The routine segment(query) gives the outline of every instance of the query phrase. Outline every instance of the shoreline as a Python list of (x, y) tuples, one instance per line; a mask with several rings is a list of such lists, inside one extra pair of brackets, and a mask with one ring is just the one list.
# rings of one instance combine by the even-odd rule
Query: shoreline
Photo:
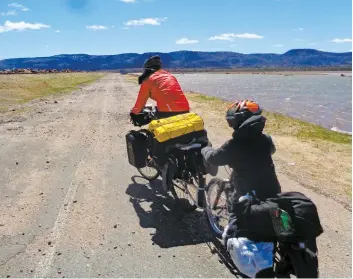
[(348, 71), (300, 71), (302, 70), (295, 71), (291, 70), (285, 71), (286, 70), (280, 71), (245, 71), (247, 70), (241, 71), (242, 70), (238, 71), (214, 71), (216, 72), (208, 71), (200, 71), (190, 72), (184, 71), (186, 72), (180, 72), (176, 71), (171, 73), (178, 74), (199, 74), (197, 73), (204, 74), (220, 74), (241, 75), (284, 75), (288, 76), (293, 75), (345, 75), (341, 77), (352, 77), (352, 72)]
[[(329, 131), (341, 134), (348, 135), (352, 136), (353, 133), (345, 130), (340, 129), (334, 126), (330, 128), (323, 126), (313, 122), (294, 117), (285, 113), (270, 111), (266, 110), (265, 109), (266, 113), (273, 114), (281, 115), (282, 116), (289, 119), (310, 125), (316, 126), (326, 130)], [(188, 94), (191, 94), (203, 96), (202, 98), (207, 99), (207, 98), (212, 99), (216, 99), (223, 103), (231, 105), (230, 104), (232, 103), (230, 101), (222, 98), (211, 96), (208, 95), (200, 92), (187, 91), (184, 93)]]
[[(269, 111), (264, 110), (264, 115), (268, 118), (282, 121), (292, 126), (291, 133), (297, 132), (299, 137), (302, 137), (316, 139), (322, 139), (334, 142), (341, 143), (351, 143), (352, 136), (352, 132), (342, 131), (334, 127), (330, 129), (311, 122), (306, 121), (290, 116), (286, 114)], [(186, 96), (192, 100), (202, 101), (206, 103), (216, 103), (222, 105), (224, 109), (229, 106), (231, 102), (220, 98), (211, 96), (198, 92), (189, 91), (185, 92)], [(278, 126), (279, 129), (283, 127)], [(293, 126), (297, 126), (296, 129)], [(295, 130), (300, 129), (300, 131)]]
[[(352, 193), (352, 136), (336, 132), (313, 124), (298, 120), (282, 114), (264, 111), (263, 114), (267, 119), (266, 126), (264, 132), (272, 137), (275, 143), (277, 150), (273, 157), (278, 172), (284, 174), (304, 187), (324, 196), (328, 197), (343, 204), (345, 208), (351, 211)], [(209, 133), (212, 141), (215, 139), (222, 139), (222, 144), (231, 136), (232, 130), (227, 126), (223, 112), (225, 111), (229, 103), (219, 99), (196, 93), (186, 93), (191, 105), (192, 110), (200, 115), (204, 120), (206, 129)]]
[[(308, 71), (300, 70), (255, 70), (251, 69), (247, 70), (248, 69), (240, 70), (226, 70), (224, 69), (211, 71), (207, 70), (199, 70), (193, 71), (181, 70), (165, 69), (174, 74), (218, 74), (241, 75), (283, 75), (287, 76), (296, 75), (345, 75), (341, 77), (352, 77), (352, 71), (342, 70), (333, 71), (307, 70)], [(138, 76), (142, 73), (134, 72), (136, 73), (128, 73), (125, 75)]]

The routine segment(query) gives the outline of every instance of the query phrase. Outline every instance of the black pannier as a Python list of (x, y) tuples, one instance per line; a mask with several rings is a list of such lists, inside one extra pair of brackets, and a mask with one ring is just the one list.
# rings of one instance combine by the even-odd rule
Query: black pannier
[(129, 163), (133, 166), (137, 168), (142, 168), (146, 166), (146, 162), (148, 154), (147, 155), (148, 140), (147, 136), (142, 133), (141, 133), (134, 131), (130, 131), (130, 132), (126, 134), (126, 142), (128, 158)]
[(292, 219), (295, 230), (295, 235), (298, 239), (303, 240), (311, 239), (317, 237), (323, 233), (323, 228), (322, 228), (317, 208), (313, 201), (300, 192), (286, 192), (276, 195), (279, 197), (270, 199), (268, 200), (278, 204), (280, 208), (288, 212)]
[(232, 205), (236, 218), (236, 226), (228, 232), (236, 237), (246, 237), (251, 240), (256, 241), (277, 241), (290, 242), (305, 241), (316, 238), (323, 233), (323, 229), (321, 225), (316, 206), (310, 199), (303, 194), (298, 192), (286, 192), (277, 194), (277, 197), (271, 198), (264, 201), (259, 201), (254, 197), (235, 203)]

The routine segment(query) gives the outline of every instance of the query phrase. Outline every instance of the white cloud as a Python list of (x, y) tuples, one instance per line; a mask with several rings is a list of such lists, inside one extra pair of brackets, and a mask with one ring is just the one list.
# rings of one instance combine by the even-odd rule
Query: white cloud
[(294, 29), (294, 31), (303, 31), (305, 29), (303, 28), (298, 28)]
[(234, 39), (235, 34), (221, 34), (221, 35), (210, 37), (209, 40), (220, 40), (233, 41)]
[(20, 4), (16, 3), (10, 3), (12, 4), (8, 4), (8, 7), (14, 8), (22, 11), (29, 11), (29, 8), (26, 7)]
[(264, 37), (259, 35), (250, 33), (237, 34), (231, 33), (225, 33), (227, 34), (223, 34), (216, 36), (210, 37), (209, 40), (218, 40), (233, 41), (237, 38), (246, 39), (261, 39)]
[(275, 44), (272, 46), (277, 47), (284, 47), (284, 45), (282, 44)]
[(3, 12), (2, 13), (1, 11), (0, 16), (15, 16), (17, 14), (15, 10), (11, 10), (13, 11)]
[(195, 44), (199, 42), (198, 40), (185, 38), (182, 38), (178, 40), (177, 39), (176, 44)]
[(161, 22), (163, 22), (167, 20), (167, 17), (163, 17), (165, 18), (145, 18), (137, 20), (130, 20), (125, 23), (126, 26), (137, 26), (150, 25), (157, 26), (161, 25)]
[(314, 46), (318, 44), (319, 43), (313, 42), (312, 42), (307, 45)]
[(296, 38), (295, 41), (302, 41), (304, 40), (300, 38)]
[(90, 26), (86, 26), (86, 28), (94, 31), (100, 30), (104, 30), (108, 29), (108, 27), (101, 25), (92, 25)]
[(234, 44), (232, 44), (228, 47), (236, 47), (238, 45)]
[(46, 28), (50, 28), (50, 26), (45, 24), (39, 23), (28, 23), (23, 21), (21, 22), (16, 22), (6, 21), (4, 25), (0, 25), (0, 33), (2, 33), (12, 31), (17, 31), (34, 30), (38, 30)]
[(59, 30), (54, 31), (57, 33), (58, 33), (62, 32)]
[(331, 41), (331, 42), (338, 43), (352, 43), (352, 39), (350, 38), (344, 38), (342, 39), (336, 38), (332, 40)]
[(242, 33), (244, 34), (237, 34), (236, 36), (237, 38), (250, 39), (261, 39), (264, 37), (256, 34), (246, 33)]
[(136, 3), (136, 0), (120, 0), (121, 2), (128, 3)]

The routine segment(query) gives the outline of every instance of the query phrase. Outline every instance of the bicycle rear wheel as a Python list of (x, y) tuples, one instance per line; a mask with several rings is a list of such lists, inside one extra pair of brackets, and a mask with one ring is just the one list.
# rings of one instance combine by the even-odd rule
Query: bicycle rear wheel
[(217, 178), (213, 178), (206, 187), (205, 195), (206, 201), (206, 210), (207, 217), (209, 222), (208, 223), (212, 231), (217, 238), (221, 238), (224, 230), (228, 223), (229, 213), (228, 214), (227, 204), (226, 183), (224, 180)]
[(198, 188), (201, 187), (202, 189), (204, 182), (204, 178), (202, 174), (198, 172), (197, 176), (192, 178), (192, 182), (188, 183), (186, 181), (182, 180), (177, 180), (173, 181), (173, 184), (170, 190), (173, 196), (178, 204), (184, 212), (189, 213), (195, 211), (197, 207), (197, 200)]

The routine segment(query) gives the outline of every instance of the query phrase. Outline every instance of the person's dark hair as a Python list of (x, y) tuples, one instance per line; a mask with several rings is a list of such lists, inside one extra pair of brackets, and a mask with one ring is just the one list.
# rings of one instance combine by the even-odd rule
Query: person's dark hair
[(161, 58), (157, 55), (156, 55), (148, 58), (144, 63), (143, 68), (145, 69), (149, 69), (158, 70), (162, 68), (162, 63), (163, 65)]
[(161, 69), (163, 64), (161, 58), (157, 55), (149, 57), (146, 61), (145, 61), (143, 66), (144, 70), (141, 76), (139, 76), (138, 81), (139, 85), (141, 85), (143, 81), (149, 77), (152, 74), (158, 70)]

